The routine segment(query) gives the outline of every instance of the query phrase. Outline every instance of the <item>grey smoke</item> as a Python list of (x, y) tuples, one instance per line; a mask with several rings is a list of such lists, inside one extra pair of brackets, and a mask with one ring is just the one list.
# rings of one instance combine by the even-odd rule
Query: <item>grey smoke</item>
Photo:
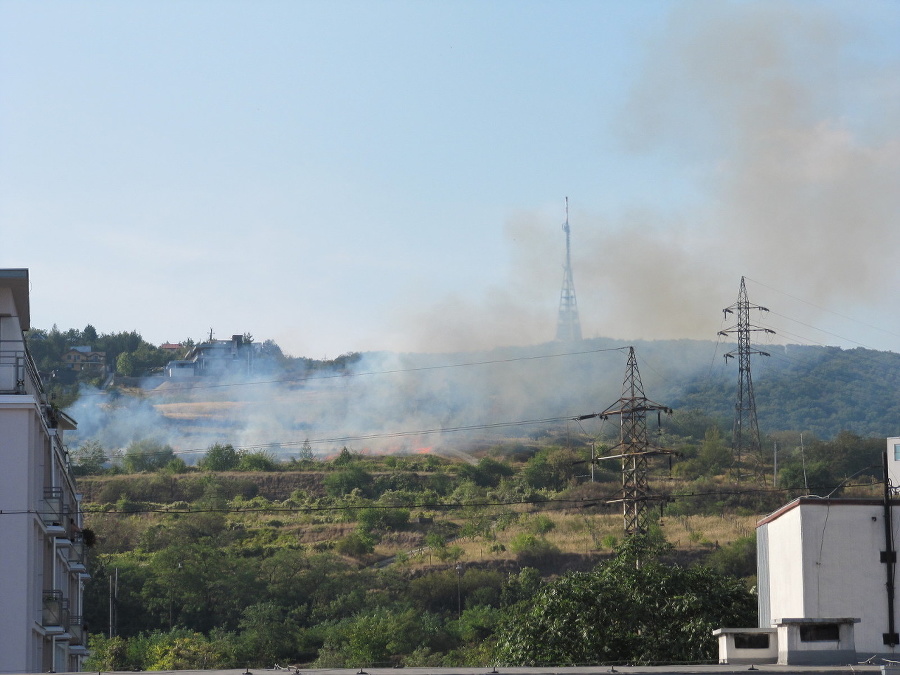
[[(743, 3), (702, 1), (676, 5), (664, 30), (648, 43), (644, 61), (638, 64), (630, 98), (615, 128), (622, 146), (636, 158), (673, 168), (667, 176), (647, 181), (641, 201), (621, 213), (592, 212), (581, 205), (595, 200), (572, 195), (572, 235), (575, 284), (584, 335), (625, 339), (711, 339), (721, 326), (721, 309), (734, 301), (742, 274), (813, 303), (848, 313), (874, 305), (883, 288), (898, 281), (893, 266), (876, 264), (900, 243), (900, 93), (900, 63), (876, 68), (858, 52), (868, 38), (858, 27), (842, 25), (827, 7), (809, 3)], [(513, 213), (504, 225), (509, 245), (509, 273), (503, 288), (488, 288), (481, 298), (448, 297), (419, 312), (403, 311), (393, 318), (415, 350), (465, 350), (504, 344), (535, 344), (552, 337), (563, 255), (561, 194), (558, 212)], [(796, 319), (816, 324), (823, 316), (808, 306), (796, 311)], [(598, 194), (616, 189), (615, 185), (597, 185)]]

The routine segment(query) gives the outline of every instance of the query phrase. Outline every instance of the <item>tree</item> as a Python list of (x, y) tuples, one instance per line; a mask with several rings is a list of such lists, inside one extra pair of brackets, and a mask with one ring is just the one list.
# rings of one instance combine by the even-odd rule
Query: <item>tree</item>
[(236, 468), (241, 459), (240, 455), (231, 444), (224, 444), (216, 443), (209, 447), (206, 453), (198, 462), (199, 468), (208, 471), (229, 471)]
[(484, 457), (475, 465), (466, 464), (461, 467), (459, 473), (460, 477), (471, 480), (477, 485), (481, 487), (497, 487), (502, 478), (512, 476), (514, 471), (508, 464), (495, 460), (489, 457)]
[(355, 530), (337, 543), (336, 549), (340, 554), (355, 557), (360, 557), (373, 552), (375, 543), (374, 539), (364, 532)]
[(377, 608), (361, 612), (333, 626), (328, 630), (322, 651), (329, 663), (321, 656), (315, 667), (330, 666), (352, 667), (369, 666), (387, 666), (397, 662), (391, 659), (399, 654), (408, 654), (420, 646), (427, 646), (431, 640), (441, 637), (432, 626), (435, 622), (427, 615), (423, 616), (410, 609)]
[(302, 461), (311, 461), (315, 459), (311, 446), (309, 439), (307, 437), (304, 441), (298, 454), (298, 459)]
[(88, 323), (82, 331), (82, 338), (84, 342), (88, 345), (94, 345), (98, 338), (98, 334), (94, 326)]
[(517, 557), (518, 562), (523, 565), (531, 567), (540, 567), (560, 554), (560, 550), (553, 544), (542, 537), (523, 532), (514, 536), (510, 542), (510, 549)]
[(292, 658), (295, 652), (298, 629), (297, 623), (286, 616), (286, 608), (270, 601), (252, 605), (243, 610), (239, 624), (240, 632), (240, 663), (253, 664), (259, 667), (266, 666)]
[(108, 459), (102, 446), (99, 441), (93, 439), (87, 441), (70, 452), (70, 458), (73, 464), (73, 471), (77, 476), (92, 475), (98, 475), (105, 472), (105, 465)]
[(133, 376), (135, 371), (135, 366), (133, 356), (128, 352), (121, 352), (116, 359), (116, 372), (120, 375), (127, 377)]
[(551, 664), (699, 662), (715, 658), (715, 643), (712, 632), (717, 627), (756, 625), (756, 599), (740, 580), (716, 572), (704, 565), (688, 568), (664, 564), (653, 558), (661, 552), (658, 547), (648, 547), (645, 538), (632, 536), (620, 547), (616, 557), (587, 573), (570, 573), (542, 587), (534, 597), (513, 607), (499, 631), (497, 659), (504, 664), (529, 666)]
[(541, 450), (529, 459), (522, 471), (522, 478), (528, 486), (539, 489), (546, 488), (556, 490), (563, 490), (575, 474), (576, 465), (583, 459), (571, 450), (556, 448)]
[(274, 455), (265, 451), (247, 452), (240, 452), (240, 458), (236, 468), (238, 471), (251, 472), (264, 472), (276, 470), (276, 459)]
[(134, 442), (128, 446), (123, 457), (123, 466), (128, 473), (137, 473), (147, 471), (155, 471), (165, 468), (175, 457), (174, 451), (171, 446), (151, 439)]
[(357, 465), (350, 465), (325, 476), (323, 483), (327, 493), (332, 496), (339, 497), (349, 493), (358, 488), (365, 494), (367, 494), (372, 483), (372, 476), (364, 469)]

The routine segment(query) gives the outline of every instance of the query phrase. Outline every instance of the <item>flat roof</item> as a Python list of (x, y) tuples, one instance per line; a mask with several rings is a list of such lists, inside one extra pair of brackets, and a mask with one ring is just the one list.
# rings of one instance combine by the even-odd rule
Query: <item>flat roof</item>
[[(811, 505), (832, 507), (839, 506), (866, 505), (864, 506), (883, 505), (885, 501), (881, 498), (822, 498), (814, 496), (803, 496), (797, 498), (781, 507), (758, 521), (757, 527), (761, 526), (775, 520), (786, 513), (800, 506), (807, 506)], [(892, 506), (896, 506), (900, 505), (900, 500), (892, 498), (890, 502)]]
[(11, 289), (22, 331), (30, 330), (29, 273), (28, 268), (13, 268), (11, 269), (0, 269), (0, 287), (6, 287)]

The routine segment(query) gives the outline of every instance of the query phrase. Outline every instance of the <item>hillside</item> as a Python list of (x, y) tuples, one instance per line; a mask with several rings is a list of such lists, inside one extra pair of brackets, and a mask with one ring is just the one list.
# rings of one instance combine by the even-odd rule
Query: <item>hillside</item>
[[(620, 397), (626, 359), (625, 342), (594, 338), (572, 346), (550, 344), (459, 354), (416, 354), (366, 353), (346, 362), (297, 367), (288, 364), (243, 378), (215, 380), (201, 378), (176, 386), (161, 377), (146, 378), (140, 388), (103, 390), (82, 388), (80, 398), (67, 410), (80, 424), (71, 441), (75, 446), (93, 438), (109, 449), (122, 448), (135, 439), (149, 437), (168, 444), (191, 460), (216, 441), (243, 447), (263, 447), (283, 458), (296, 457), (297, 449), (308, 440), (316, 456), (329, 456), (347, 444), (357, 451), (400, 453), (430, 449), (447, 454), (477, 451), (501, 442), (529, 443), (531, 438), (576, 437), (585, 440), (615, 432), (596, 423), (573, 424), (572, 418), (606, 409)], [(754, 357), (753, 377), (759, 421), (762, 433), (805, 432), (808, 438), (832, 439), (844, 429), (860, 436), (884, 437), (900, 433), (900, 355), (861, 349), (845, 350), (827, 347), (772, 346), (769, 357)], [(680, 340), (640, 342), (634, 344), (647, 398), (674, 408), (678, 416), (694, 415), (718, 425), (726, 435), (731, 427), (737, 387), (737, 364), (723, 359), (724, 346), (713, 342)]]
[[(97, 536), (90, 558), (92, 578), (86, 590), (85, 622), (95, 627), (114, 622), (115, 639), (93, 631), (91, 668), (102, 670), (269, 667), (276, 663), (297, 663), (315, 667), (486, 665), (491, 662), (494, 637), (507, 614), (525, 603), (548, 580), (571, 571), (587, 571), (613, 556), (623, 538), (621, 510), (604, 502), (619, 489), (617, 481), (585, 482), (579, 453), (549, 445), (529, 457), (483, 456), (475, 465), (427, 456), (373, 458), (344, 453), (330, 462), (307, 461), (303, 470), (256, 472), (213, 472), (194, 469), (81, 478), (87, 525)], [(752, 576), (754, 514), (785, 497), (784, 491), (766, 503), (752, 499), (733, 503), (690, 495), (689, 483), (656, 476), (653, 484), (674, 497), (663, 518), (652, 517), (654, 537), (674, 545), (664, 560), (689, 565), (703, 560), (722, 573)], [(718, 488), (733, 496), (735, 486), (719, 479)], [(112, 587), (114, 616), (109, 617)]]

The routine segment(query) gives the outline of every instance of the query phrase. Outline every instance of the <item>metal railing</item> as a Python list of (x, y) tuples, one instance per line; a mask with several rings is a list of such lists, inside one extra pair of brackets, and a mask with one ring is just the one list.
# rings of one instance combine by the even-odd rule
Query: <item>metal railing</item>
[(71, 539), (71, 545), (68, 549), (68, 563), (71, 565), (86, 565), (86, 546), (82, 534), (78, 533)]
[(72, 507), (65, 501), (62, 487), (51, 487), (49, 488), (44, 488), (43, 502), (40, 514), (42, 521), (47, 528), (63, 528), (65, 537), (72, 537), (74, 527), (72, 511)]
[(77, 615), (75, 616), (71, 616), (69, 620), (69, 632), (71, 636), (69, 640), (69, 645), (85, 645), (86, 641), (85, 628), (83, 616)]
[(46, 526), (64, 527), (65, 523), (63, 519), (63, 495), (62, 488), (58, 487), (44, 488), (43, 507), (41, 513), (42, 520)]
[(70, 626), (69, 607), (69, 603), (68, 599), (64, 597), (62, 590), (44, 590), (42, 601), (42, 616), (41, 625), (45, 627), (60, 627), (64, 630), (68, 630)]
[(38, 371), (27, 350), (0, 350), (0, 394), (30, 394), (39, 398), (43, 393), (43, 388)]

